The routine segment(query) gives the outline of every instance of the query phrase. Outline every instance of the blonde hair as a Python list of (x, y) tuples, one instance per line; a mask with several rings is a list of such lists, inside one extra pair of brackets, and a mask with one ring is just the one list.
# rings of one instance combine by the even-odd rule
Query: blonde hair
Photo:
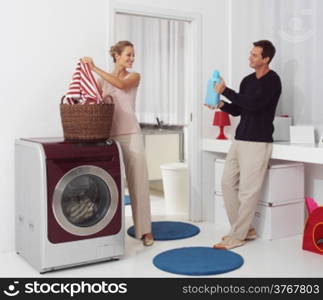
[(121, 55), (121, 54), (125, 48), (131, 46), (129, 47), (134, 47), (134, 45), (129, 41), (123, 40), (125, 41), (120, 41), (115, 44), (116, 45), (111, 46), (110, 50), (109, 52), (112, 57), (114, 62), (116, 62), (115, 54), (116, 56), (116, 54)]

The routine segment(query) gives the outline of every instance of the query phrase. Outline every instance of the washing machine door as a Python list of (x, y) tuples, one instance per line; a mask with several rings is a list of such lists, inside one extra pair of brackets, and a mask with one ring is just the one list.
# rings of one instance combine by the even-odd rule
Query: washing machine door
[(86, 236), (94, 234), (100, 231), (110, 223), (117, 210), (119, 196), (117, 186), (113, 178), (103, 169), (95, 166), (84, 165), (75, 168), (66, 173), (56, 185), (53, 197), (52, 208), (56, 219), (62, 228), (72, 234), (80, 236)]

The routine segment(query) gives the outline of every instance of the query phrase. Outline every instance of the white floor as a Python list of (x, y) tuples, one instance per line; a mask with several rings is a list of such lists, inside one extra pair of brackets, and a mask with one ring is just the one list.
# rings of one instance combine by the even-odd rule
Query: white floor
[[(184, 276), (168, 273), (157, 269), (152, 263), (153, 257), (163, 251), (174, 248), (189, 246), (212, 246), (214, 242), (218, 241), (220, 237), (226, 233), (222, 228), (215, 228), (214, 224), (206, 223), (194, 223), (200, 228), (201, 233), (191, 238), (171, 241), (156, 241), (152, 247), (144, 247), (141, 242), (126, 235), (126, 247), (124, 256), (121, 260), (94, 264), (80, 267), (57, 271), (41, 275), (30, 266), (19, 256), (13, 252), (0, 254), (0, 277), (108, 277), (112, 278), (121, 277), (182, 277)], [(242, 247), (233, 250), (242, 256), (245, 262), (242, 267), (237, 270), (227, 273), (210, 277), (314, 277), (323, 277), (323, 255), (320, 255), (302, 250), (301, 246), (302, 242), (302, 236), (297, 236), (289, 238), (270, 241), (258, 239), (248, 243)], [(164, 199), (153, 194), (151, 198), (152, 206), (153, 221), (163, 220), (167, 220), (171, 221), (178, 220), (189, 222), (184, 216), (165, 216)], [(126, 205), (126, 229), (132, 225), (130, 207)]]

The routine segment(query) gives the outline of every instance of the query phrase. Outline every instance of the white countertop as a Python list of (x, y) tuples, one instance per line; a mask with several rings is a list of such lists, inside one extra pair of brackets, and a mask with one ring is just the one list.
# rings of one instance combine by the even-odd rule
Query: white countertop
[[(284, 160), (304, 162), (306, 163), (323, 164), (323, 147), (316, 144), (294, 144), (287, 142), (274, 142), (273, 145), (272, 159), (279, 159)], [(227, 153), (233, 140), (202, 139), (202, 149), (203, 151), (223, 153)]]

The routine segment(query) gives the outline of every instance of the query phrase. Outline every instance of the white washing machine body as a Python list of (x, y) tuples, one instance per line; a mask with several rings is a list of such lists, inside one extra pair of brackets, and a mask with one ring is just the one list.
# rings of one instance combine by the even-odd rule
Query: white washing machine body
[(43, 139), (15, 140), (15, 232), (16, 252), (26, 259), (29, 263), (41, 273), (74, 266), (115, 259), (119, 259), (124, 253), (125, 234), (124, 221), (124, 205), (123, 162), (121, 149), (117, 142), (108, 143), (67, 143), (60, 139)]

